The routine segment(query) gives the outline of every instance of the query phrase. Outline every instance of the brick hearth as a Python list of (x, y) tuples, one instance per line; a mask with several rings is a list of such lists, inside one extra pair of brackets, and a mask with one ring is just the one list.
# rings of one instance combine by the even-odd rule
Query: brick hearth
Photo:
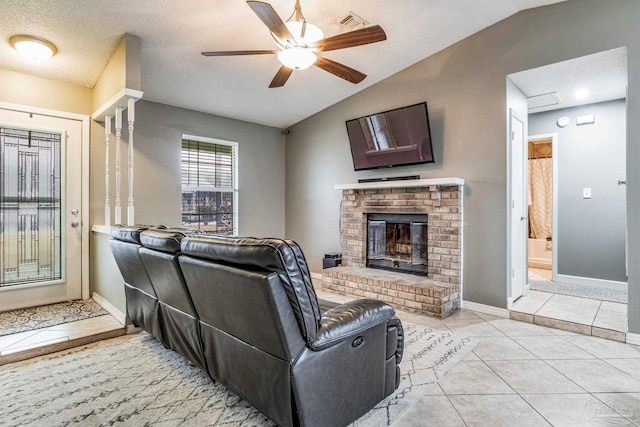
[[(342, 267), (324, 270), (323, 281), (325, 289), (342, 294), (378, 299), (391, 303), (399, 309), (444, 318), (460, 307), (462, 259), (462, 188), (464, 181), (458, 178), (405, 181), (335, 186), (343, 190), (341, 223)], [(425, 277), (367, 268), (366, 263), (367, 213), (428, 214), (427, 241), (428, 275)]]

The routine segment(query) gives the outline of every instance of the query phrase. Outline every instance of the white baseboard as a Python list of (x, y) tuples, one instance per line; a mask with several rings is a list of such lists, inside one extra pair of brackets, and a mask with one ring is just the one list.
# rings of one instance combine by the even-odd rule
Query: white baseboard
[(93, 292), (92, 297), (94, 301), (105, 309), (110, 314), (117, 320), (124, 325), (126, 324), (126, 315), (105, 299), (95, 292)]
[(630, 333), (632, 332), (627, 332), (626, 335), (626, 343), (636, 345), (640, 345), (640, 334)]
[(622, 291), (627, 291), (627, 282), (622, 282), (614, 281), (574, 276), (557, 274), (555, 280), (555, 281), (564, 283), (580, 285), (603, 288), (612, 289)]
[(486, 305), (473, 302), (469, 301), (462, 300), (462, 308), (482, 313), (504, 318), (509, 318), (509, 312), (507, 309)]

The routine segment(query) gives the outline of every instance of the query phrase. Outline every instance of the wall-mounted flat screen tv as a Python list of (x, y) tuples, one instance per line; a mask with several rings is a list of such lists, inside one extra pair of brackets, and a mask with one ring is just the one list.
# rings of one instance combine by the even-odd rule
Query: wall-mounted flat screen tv
[(370, 115), (347, 121), (346, 124), (355, 170), (360, 170), (417, 164), (434, 162), (428, 115), (427, 104), (423, 102), (418, 104)]

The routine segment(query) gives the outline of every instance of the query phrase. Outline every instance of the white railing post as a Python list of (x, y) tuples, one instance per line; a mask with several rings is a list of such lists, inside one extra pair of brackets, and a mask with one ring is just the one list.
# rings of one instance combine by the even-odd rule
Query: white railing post
[(111, 120), (112, 116), (111, 115), (106, 115), (105, 118), (105, 205), (104, 209), (105, 215), (105, 226), (111, 226), (110, 195), (110, 153)]
[(134, 180), (134, 157), (133, 136), (135, 116), (135, 100), (129, 97), (128, 102), (128, 120), (129, 142), (128, 169), (128, 188), (129, 186), (127, 215), (128, 225), (134, 225), (134, 200), (133, 196)]
[[(142, 91), (124, 88), (96, 110), (92, 115), (92, 119), (98, 123), (104, 123), (105, 139), (105, 200), (104, 204), (105, 220), (104, 224), (108, 227), (115, 224), (122, 225), (135, 225), (134, 194), (134, 144), (135, 104), (143, 95)], [(128, 128), (128, 161), (127, 165), (128, 187), (127, 210), (125, 219), (122, 213), (126, 189), (122, 188), (122, 175), (123, 171), (122, 156), (122, 134), (124, 130), (126, 136), (127, 129), (123, 129), (123, 125)], [(115, 142), (115, 161), (109, 156)], [(127, 117), (123, 117), (124, 110), (128, 110)], [(112, 177), (115, 171), (115, 179)], [(123, 119), (127, 122), (123, 124)]]
[(116, 107), (116, 114), (115, 126), (116, 134), (116, 187), (115, 210), (115, 224), (122, 224), (121, 213), (121, 201), (120, 197), (121, 191), (121, 162), (120, 145), (121, 141), (122, 119), (122, 115), (123, 107)]

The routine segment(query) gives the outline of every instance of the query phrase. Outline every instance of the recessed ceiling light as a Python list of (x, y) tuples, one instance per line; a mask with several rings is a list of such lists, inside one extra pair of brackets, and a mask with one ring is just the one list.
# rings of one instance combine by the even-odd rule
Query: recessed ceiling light
[(578, 99), (585, 99), (588, 95), (589, 93), (587, 89), (583, 88), (579, 89), (575, 92), (575, 97)]
[(26, 35), (15, 35), (10, 38), (10, 43), (20, 54), (29, 59), (34, 60), (44, 60), (49, 58), (57, 52), (56, 46), (52, 43), (46, 40)]

